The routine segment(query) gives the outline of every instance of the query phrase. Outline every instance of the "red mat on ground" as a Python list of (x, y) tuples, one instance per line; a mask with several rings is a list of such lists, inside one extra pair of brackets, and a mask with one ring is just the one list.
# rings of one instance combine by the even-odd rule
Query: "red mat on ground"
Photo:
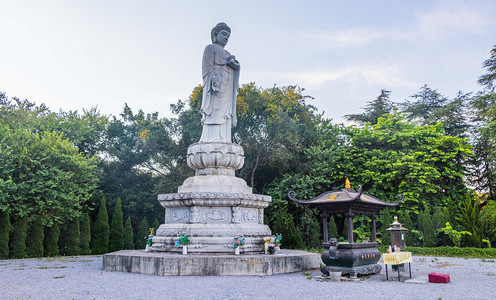
[(450, 281), (450, 276), (445, 274), (437, 273), (433, 273), (435, 272), (428, 274), (429, 282), (432, 283), (449, 283)]

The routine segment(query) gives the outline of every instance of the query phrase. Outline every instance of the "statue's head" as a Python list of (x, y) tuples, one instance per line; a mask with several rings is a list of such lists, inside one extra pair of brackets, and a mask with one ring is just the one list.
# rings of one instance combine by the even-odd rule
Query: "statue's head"
[[(211, 39), (213, 43), (218, 43), (224, 46), (227, 44), (227, 40), (229, 38), (231, 31), (230, 27), (226, 24), (222, 22), (220, 23), (218, 23), (211, 31)], [(219, 33), (227, 33), (227, 39), (224, 40), (219, 40)]]

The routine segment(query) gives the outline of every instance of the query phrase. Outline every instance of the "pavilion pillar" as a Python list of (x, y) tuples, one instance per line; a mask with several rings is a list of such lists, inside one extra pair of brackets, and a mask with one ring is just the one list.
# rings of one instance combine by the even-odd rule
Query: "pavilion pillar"
[(346, 216), (348, 223), (348, 241), (349, 243), (353, 243), (354, 242), (353, 235), (353, 214), (351, 208), (348, 208), (348, 213), (347, 211)]
[(327, 243), (329, 239), (328, 234), (328, 222), (329, 214), (327, 214), (323, 213), (322, 215), (321, 213), (323, 228), (323, 242), (326, 243)]
[(376, 242), (376, 217), (378, 217), (374, 214), (373, 213), (371, 217), (372, 223), (372, 242)]

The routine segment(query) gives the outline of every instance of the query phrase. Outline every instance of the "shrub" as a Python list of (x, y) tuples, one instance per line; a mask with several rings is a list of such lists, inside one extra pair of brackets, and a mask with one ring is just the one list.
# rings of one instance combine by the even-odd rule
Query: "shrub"
[(90, 245), (91, 235), (90, 222), (90, 218), (88, 213), (84, 213), (82, 217), (80, 225), (80, 253), (84, 255), (88, 255), (91, 254)]
[(144, 249), (146, 246), (146, 242), (148, 235), (149, 231), (149, 227), (148, 222), (146, 216), (145, 215), (142, 220), (137, 229), (137, 234), (136, 238), (135, 243), (137, 249)]
[(124, 249), (134, 249), (133, 234), (133, 229), (131, 221), (131, 219), (128, 215), (128, 217), (126, 220), (124, 228)]
[(93, 241), (92, 239), (93, 244), (92, 253), (95, 254), (102, 254), (108, 252), (109, 238), (109, 229), (108, 216), (106, 206), (106, 202), (104, 198), (102, 198), (101, 203), (95, 224), (93, 228)]
[(304, 248), (302, 237), (300, 232), (296, 226), (295, 227), (293, 216), (288, 213), (284, 207), (275, 212), (273, 216), (273, 221), (272, 230), (273, 234), (277, 233), (281, 234), (283, 238), (282, 243), (284, 246), (284, 248)]
[(27, 221), (26, 217), (19, 217), (15, 219), (12, 225), (13, 229), (10, 235), (10, 256), (17, 259), (26, 257), (26, 243), (27, 225)]
[(9, 254), (9, 243), (10, 237), (9, 239), (10, 232), (12, 228), (10, 222), (10, 216), (8, 210), (3, 210), (5, 211), (0, 210), (0, 259), (4, 259), (8, 258)]

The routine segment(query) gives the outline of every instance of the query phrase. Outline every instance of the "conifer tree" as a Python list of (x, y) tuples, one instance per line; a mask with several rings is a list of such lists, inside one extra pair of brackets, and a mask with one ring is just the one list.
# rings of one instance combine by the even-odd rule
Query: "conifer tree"
[(133, 229), (130, 216), (128, 216), (128, 217), (126, 220), (124, 230), (124, 249), (134, 249)]
[(19, 217), (15, 219), (12, 225), (13, 229), (10, 234), (10, 256), (17, 259), (26, 257), (26, 243), (27, 225), (27, 221), (26, 217)]
[(295, 227), (293, 216), (284, 209), (280, 209), (280, 210), (274, 213), (274, 223), (272, 227), (272, 233), (275, 234), (277, 233), (282, 235), (282, 244), (284, 248), (304, 248), (302, 237), (300, 232), (296, 226)]
[(60, 228), (58, 224), (59, 223), (53, 223), (51, 227), (46, 227), (45, 229), (45, 233), (44, 246), (45, 256), (46, 256), (50, 257), (59, 255), (59, 246), (58, 246), (60, 234)]
[(155, 233), (156, 231), (160, 225), (160, 224), (157, 218), (155, 218), (152, 224), (152, 228), (156, 229), (155, 230)]
[(84, 255), (88, 255), (91, 254), (90, 245), (91, 234), (90, 225), (90, 218), (88, 213), (87, 212), (83, 214), (80, 225), (80, 254)]
[(109, 238), (109, 229), (108, 216), (106, 206), (106, 202), (104, 198), (102, 198), (101, 203), (95, 224), (93, 228), (93, 238), (92, 242), (93, 246), (92, 251), (93, 254), (102, 254), (108, 252)]
[(121, 206), (121, 199), (117, 198), (116, 206), (113, 213), (110, 227), (109, 250), (111, 252), (117, 251), (123, 249), (124, 245), (124, 231), (123, 218), (123, 214)]
[(44, 248), (43, 244), (44, 238), (44, 229), (41, 218), (35, 218), (29, 225), (29, 229), (27, 233), (26, 245), (27, 253), (27, 257), (42, 257), (44, 253)]
[(8, 258), (9, 254), (9, 239), (11, 228), (10, 220), (10, 216), (8, 210), (3, 210), (5, 211), (0, 210), (0, 259), (4, 259)]
[(414, 228), (413, 223), (408, 212), (404, 212), (401, 219), (400, 223), (402, 223), (404, 228), (408, 229), (407, 230), (405, 234), (405, 242), (406, 246), (413, 246), (415, 242), (415, 236), (413, 233)]
[(434, 226), (432, 220), (429, 209), (426, 207), (422, 213), (420, 214), (419, 219), (420, 226), (423, 233), (423, 246), (428, 247), (434, 247), (436, 243)]
[(381, 244), (387, 246), (391, 244), (391, 240), (390, 231), (386, 230), (391, 227), (390, 226), (390, 225), (393, 221), (390, 214), (388, 209), (384, 209), (382, 212), (382, 216), (381, 233)]
[(149, 229), (148, 221), (147, 220), (146, 215), (142, 220), (137, 229), (137, 233), (135, 241), (136, 248), (139, 249), (144, 249), (146, 246), (146, 240), (148, 235)]
[(337, 227), (335, 221), (334, 216), (332, 216), (329, 218), (328, 225), (328, 236), (330, 240), (330, 238), (334, 238), (338, 239), (339, 236), (338, 233)]
[(66, 227), (63, 233), (63, 242), (64, 246), (63, 251), (64, 254), (70, 256), (75, 256), (80, 254), (80, 246), (79, 248), (80, 240), (80, 227), (79, 218), (75, 218), (68, 222)]

